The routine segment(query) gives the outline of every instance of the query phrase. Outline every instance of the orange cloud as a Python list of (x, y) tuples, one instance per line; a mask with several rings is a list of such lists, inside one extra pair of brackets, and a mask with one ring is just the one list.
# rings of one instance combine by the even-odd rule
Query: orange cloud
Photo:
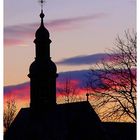
[[(6, 101), (10, 99), (14, 99), (16, 103), (18, 110), (22, 107), (24, 107), (29, 106), (30, 98), (30, 86), (28, 81), (27, 83), (25, 83), (13, 86), (8, 86), (4, 87), (4, 104), (6, 104)], [(85, 93), (85, 91), (79, 88), (81, 87), (78, 87), (79, 81), (77, 80), (71, 80), (71, 85), (72, 87), (76, 87), (78, 91), (77, 93), (79, 93), (75, 96), (79, 97), (77, 96), (81, 97), (78, 95)], [(64, 88), (65, 82), (66, 81), (57, 81), (57, 89), (60, 89)], [(62, 95), (61, 93), (57, 91), (56, 96), (58, 96), (56, 97), (60, 99), (57, 100), (62, 100), (59, 98), (62, 98), (63, 99)]]

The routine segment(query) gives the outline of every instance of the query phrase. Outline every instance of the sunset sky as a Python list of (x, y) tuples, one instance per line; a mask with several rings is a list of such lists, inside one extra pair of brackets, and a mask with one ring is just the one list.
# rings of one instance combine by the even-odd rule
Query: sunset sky
[[(113, 47), (114, 47), (115, 39), (118, 35), (123, 36), (125, 30), (129, 29), (132, 30), (136, 30), (136, 0), (68, 0), (46, 0), (44, 7), (45, 18), (44, 20), (46, 27), (49, 31), (51, 36), (50, 39), (52, 40), (51, 47), (51, 56), (53, 61), (57, 64), (58, 72), (60, 76), (57, 83), (62, 82), (63, 77), (66, 77), (66, 74), (70, 74), (72, 79), (80, 81), (84, 79), (84, 74), (91, 66), (97, 62), (99, 62), (102, 58), (106, 58), (106, 52)], [(40, 5), (37, 0), (5, 0), (4, 3), (4, 75), (5, 97), (11, 96), (15, 96), (16, 100), (24, 99), (22, 100), (27, 101), (29, 97), (29, 78), (27, 77), (30, 64), (34, 60), (35, 54), (35, 46), (33, 42), (35, 33), (40, 24)], [(79, 86), (83, 83), (79, 82)]]

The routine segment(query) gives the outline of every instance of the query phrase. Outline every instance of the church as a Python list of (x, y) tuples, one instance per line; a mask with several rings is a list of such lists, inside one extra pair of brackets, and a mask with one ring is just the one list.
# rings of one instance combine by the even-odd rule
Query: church
[(31, 63), (28, 76), (30, 79), (30, 108), (22, 108), (19, 112), (8, 130), (4, 136), (4, 140), (136, 140), (136, 124), (130, 123), (124, 123), (102, 122), (88, 101), (77, 102), (73, 103), (57, 104), (56, 101), (56, 79), (58, 76), (57, 72), (57, 68), (55, 64), (51, 59), (50, 52), (50, 45), (51, 43), (49, 31), (45, 27), (43, 20), (45, 16), (42, 7), (41, 10), (40, 17), (41, 21), (40, 26), (37, 30), (35, 34), (35, 41), (34, 39), (35, 47), (35, 60)]

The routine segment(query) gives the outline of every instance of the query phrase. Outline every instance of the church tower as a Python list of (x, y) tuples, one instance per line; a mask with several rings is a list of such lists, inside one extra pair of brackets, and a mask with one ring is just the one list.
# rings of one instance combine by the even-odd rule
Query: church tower
[[(56, 72), (57, 72), (57, 68), (55, 64), (51, 59), (50, 54), (50, 45), (51, 41), (50, 39), (50, 35), (47, 29), (45, 28), (43, 20), (44, 16), (43, 10), (41, 7), (41, 11), (40, 15), (41, 21), (40, 26), (37, 30), (35, 34), (35, 41), (34, 39), (35, 47), (35, 53), (36, 51), (35, 61), (31, 64), (29, 69), (29, 73), (28, 77), (30, 78), (30, 105), (31, 109), (39, 110), (44, 109), (51, 109), (55, 107), (56, 103), (56, 79), (58, 75)], [(42, 3), (44, 2), (42, 1), (41, 1)]]

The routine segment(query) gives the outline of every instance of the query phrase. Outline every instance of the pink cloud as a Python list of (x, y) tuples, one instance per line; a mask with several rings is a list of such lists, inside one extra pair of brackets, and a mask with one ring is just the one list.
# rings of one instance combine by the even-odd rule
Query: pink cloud
[[(27, 83), (19, 84), (20, 85), (8, 86), (4, 87), (4, 104), (6, 104), (6, 101), (10, 99), (14, 99), (16, 103), (18, 111), (21, 107), (24, 107), (29, 106), (30, 100), (30, 85), (28, 81)], [(75, 96), (79, 96), (83, 94), (84, 93), (85, 93), (82, 89), (81, 90), (79, 86), (78, 88), (79, 82), (78, 80), (71, 80), (71, 86), (76, 87), (77, 87), (78, 91), (78, 94)], [(58, 89), (62, 88), (60, 89), (64, 88), (65, 82), (66, 81), (57, 81), (57, 89), (60, 88)], [(56, 95), (58, 99), (59, 98), (62, 98), (63, 101), (64, 94), (63, 97), (61, 93), (57, 91)]]
[[(29, 82), (25, 82), (27, 83), (18, 84), (20, 85), (8, 86), (4, 87), (4, 103), (9, 99), (15, 99), (16, 102), (18, 106), (18, 109), (20, 109), (20, 108), (28, 105), (29, 107), (30, 99), (30, 86)], [(83, 82), (82, 84), (83, 80), (82, 77), (75, 77), (78, 75), (79, 72), (80, 76), (82, 76), (79, 71), (78, 74), (76, 70), (76, 76), (73, 71), (73, 77), (71, 77), (71, 86), (77, 90), (75, 93), (77, 99), (80, 100), (86, 100), (86, 93), (91, 91), (89, 90), (91, 89), (83, 88), (82, 89)], [(66, 77), (65, 76), (69, 74), (67, 73), (60, 73), (60, 76), (57, 81), (57, 98), (63, 100), (64, 94), (61, 94), (59, 91), (58, 93), (58, 89), (63, 89), (65, 86)], [(96, 91), (104, 92), (105, 91), (109, 89), (101, 87), (100, 86), (102, 85), (109, 81), (107, 81), (103, 79), (99, 79), (99, 83), (95, 83), (94, 81)], [(118, 82), (122, 83), (122, 81), (120, 81), (119, 74), (120, 73), (116, 73), (116, 74), (110, 72), (109, 76)], [(132, 69), (132, 71), (134, 74), (135, 76), (136, 72), (136, 69)], [(110, 84), (113, 88), (114, 84), (110, 82)], [(124, 82), (127, 82), (128, 79), (126, 77), (126, 81), (125, 79)], [(126, 73), (125, 69), (124, 71), (124, 75)], [(85, 73), (85, 72), (82, 71), (81, 72)], [(92, 89), (92, 93), (94, 93), (93, 91)], [(87, 73), (87, 70), (86, 72)], [(70, 72), (69, 73), (70, 75)]]
[(28, 81), (27, 83), (25, 83), (13, 86), (8, 86), (4, 87), (4, 100), (6, 100), (10, 98), (14, 98), (15, 100), (20, 99), (22, 100), (29, 99), (29, 95), (30, 91), (29, 93), (30, 89)]
[[(9, 26), (4, 28), (4, 45), (7, 46), (11, 46), (20, 45), (20, 46), (24, 45), (28, 45), (27, 42), (29, 40), (33, 40), (34, 38), (34, 34), (37, 29), (39, 26), (39, 21), (38, 23), (26, 24), (21, 25)], [(76, 17), (64, 19), (58, 19), (50, 21), (47, 22), (46, 27), (52, 30), (53, 31), (65, 31), (77, 28), (80, 28), (80, 25), (82, 25), (82, 23), (88, 20), (98, 20), (98, 19), (106, 17), (106, 14), (104, 13), (99, 13), (95, 14), (86, 16)]]
[(5, 46), (14, 46), (18, 44), (18, 45), (22, 45), (25, 44), (23, 39), (23, 41), (19, 39), (10, 39), (6, 38), (8, 39), (4, 39), (4, 42)]

